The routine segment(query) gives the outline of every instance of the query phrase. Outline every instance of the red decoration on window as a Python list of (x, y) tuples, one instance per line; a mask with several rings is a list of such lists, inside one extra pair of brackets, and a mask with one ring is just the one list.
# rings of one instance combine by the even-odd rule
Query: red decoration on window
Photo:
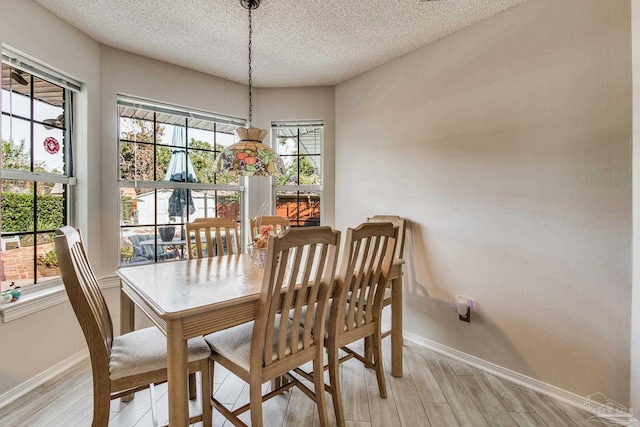
[(44, 141), (44, 147), (46, 151), (50, 154), (55, 154), (59, 151), (60, 147), (59, 143), (55, 138), (51, 137), (47, 137)]

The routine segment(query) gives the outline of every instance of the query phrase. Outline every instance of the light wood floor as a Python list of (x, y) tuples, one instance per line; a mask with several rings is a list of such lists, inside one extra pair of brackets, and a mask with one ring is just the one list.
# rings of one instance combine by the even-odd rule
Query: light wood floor
[[(341, 366), (343, 397), (347, 427), (380, 427), (403, 426), (409, 427), (498, 426), (599, 427), (605, 424), (587, 420), (591, 414), (566, 405), (408, 342), (404, 348), (404, 377), (396, 378), (390, 376), (390, 366), (386, 365), (388, 398), (383, 400), (378, 395), (375, 374), (353, 359)], [(45, 384), (12, 404), (0, 409), (0, 427), (74, 426), (90, 426), (92, 410), (92, 387), (89, 361)], [(313, 402), (295, 389), (263, 404), (265, 427), (278, 427), (319, 426)], [(150, 396), (148, 390), (139, 392), (131, 402), (112, 401), (110, 427), (151, 427)], [(217, 365), (214, 389), (217, 398), (231, 407), (248, 402), (248, 390), (244, 383)], [(155, 388), (160, 422), (167, 422), (167, 397), (165, 384)], [(214, 412), (214, 427), (230, 426), (219, 413)], [(330, 422), (334, 425), (333, 407), (327, 394)], [(390, 360), (389, 340), (385, 340), (385, 360)], [(192, 403), (192, 413), (198, 413), (199, 403)]]

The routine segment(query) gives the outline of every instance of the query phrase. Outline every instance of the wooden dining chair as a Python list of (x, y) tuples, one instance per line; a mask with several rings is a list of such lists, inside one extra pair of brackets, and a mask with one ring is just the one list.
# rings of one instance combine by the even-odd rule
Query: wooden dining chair
[[(255, 321), (211, 334), (204, 337), (212, 350), (210, 371), (213, 376), (215, 362), (220, 364), (249, 384), (250, 403), (232, 411), (228, 409), (220, 402), (212, 398), (212, 405), (236, 426), (246, 426), (237, 416), (249, 410), (252, 427), (263, 427), (262, 412), (262, 402), (290, 388), (295, 385), (316, 402), (320, 425), (327, 426), (328, 422), (323, 379), (323, 341), (326, 310), (331, 289), (334, 282), (340, 233), (328, 227), (319, 227), (314, 229), (292, 228), (281, 235), (269, 237), (267, 259)], [(315, 374), (310, 378), (314, 386), (314, 392), (288, 372), (312, 360)], [(262, 384), (283, 376), (290, 381), (262, 396)], [(314, 310), (303, 310), (309, 305), (316, 305), (314, 319)], [(300, 326), (302, 313), (305, 313), (304, 326)], [(312, 334), (313, 327), (320, 334)]]
[[(330, 306), (326, 329), (325, 342), (328, 358), (329, 384), (324, 387), (332, 396), (337, 426), (341, 427), (345, 425), (339, 378), (339, 364), (354, 357), (362, 362), (366, 367), (375, 369), (380, 397), (386, 398), (386, 386), (383, 367), (381, 344), (381, 324), (382, 304), (386, 287), (385, 278), (389, 271), (393, 262), (398, 229), (390, 222), (378, 223), (370, 222), (347, 230), (340, 271)], [(364, 354), (360, 354), (347, 346), (361, 339), (370, 340), (373, 354), (371, 358)], [(297, 373), (308, 379), (310, 374), (300, 369), (295, 369)], [(346, 352), (345, 356), (339, 358), (339, 351)]]
[(250, 220), (251, 237), (253, 238), (259, 235), (261, 232), (260, 230), (262, 226), (266, 226), (268, 225), (272, 226), (275, 234), (280, 234), (287, 230), (291, 227), (290, 221), (288, 218), (280, 216), (258, 216)]
[[(376, 215), (367, 219), (368, 222), (391, 222), (394, 226), (398, 228), (398, 234), (394, 256), (394, 261), (404, 259), (404, 245), (406, 225), (406, 220), (398, 216), (390, 215)], [(391, 290), (390, 291), (391, 281), (387, 280), (387, 289), (383, 301), (383, 308), (387, 306), (391, 305), (392, 301)], [(388, 330), (382, 333), (382, 338), (385, 338), (391, 335), (391, 330)], [(399, 274), (402, 274), (402, 267), (400, 266), (396, 268), (400, 268)]]
[[(147, 388), (151, 389), (151, 396), (153, 425), (157, 425), (153, 385), (167, 381), (166, 338), (158, 328), (150, 327), (114, 337), (111, 317), (97, 280), (89, 263), (79, 231), (72, 227), (66, 226), (56, 230), (55, 245), (61, 276), (71, 304), (85, 337), (89, 350), (93, 380), (93, 427), (103, 427), (108, 425), (110, 412), (110, 400), (119, 398)], [(201, 336), (188, 340), (188, 368), (190, 373), (202, 372), (202, 414), (191, 418), (190, 422), (202, 421), (204, 425), (210, 426), (212, 422), (210, 405), (209, 362), (210, 348)]]
[[(191, 222), (186, 224), (188, 252), (189, 259), (198, 258), (203, 258), (221, 255), (237, 254), (241, 253), (241, 242), (238, 224), (236, 221), (225, 218), (198, 218)], [(195, 252), (191, 246), (190, 241), (194, 232)]]

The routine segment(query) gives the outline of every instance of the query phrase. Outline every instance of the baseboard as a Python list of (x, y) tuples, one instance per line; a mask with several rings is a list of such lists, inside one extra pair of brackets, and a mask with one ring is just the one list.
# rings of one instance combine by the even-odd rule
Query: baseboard
[(89, 357), (88, 348), (75, 354), (50, 368), (12, 389), (0, 395), (0, 408), (2, 408), (16, 400), (50, 380), (62, 374), (66, 371), (72, 368)]
[(471, 366), (527, 388), (582, 410), (588, 410), (585, 406), (588, 398), (568, 391), (495, 364), (441, 344), (405, 331), (403, 334), (403, 338), (411, 342), (424, 347)]
[(403, 338), (415, 344), (426, 348), (476, 368), (565, 403), (573, 407), (590, 412), (594, 415), (593, 419), (611, 425), (617, 425), (633, 427), (640, 427), (640, 421), (633, 417), (629, 410), (614, 402), (609, 401), (604, 404), (591, 400), (589, 396), (582, 396), (519, 373), (428, 339), (403, 331)]

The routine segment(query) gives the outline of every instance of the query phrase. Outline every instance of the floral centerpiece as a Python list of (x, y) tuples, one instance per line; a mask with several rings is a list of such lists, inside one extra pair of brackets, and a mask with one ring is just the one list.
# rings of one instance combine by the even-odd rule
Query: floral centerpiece
[(252, 259), (255, 265), (262, 268), (265, 266), (267, 254), (268, 239), (270, 235), (275, 234), (274, 229), (272, 225), (267, 225), (260, 227), (260, 233), (253, 238), (253, 243), (249, 245), (249, 252)]

